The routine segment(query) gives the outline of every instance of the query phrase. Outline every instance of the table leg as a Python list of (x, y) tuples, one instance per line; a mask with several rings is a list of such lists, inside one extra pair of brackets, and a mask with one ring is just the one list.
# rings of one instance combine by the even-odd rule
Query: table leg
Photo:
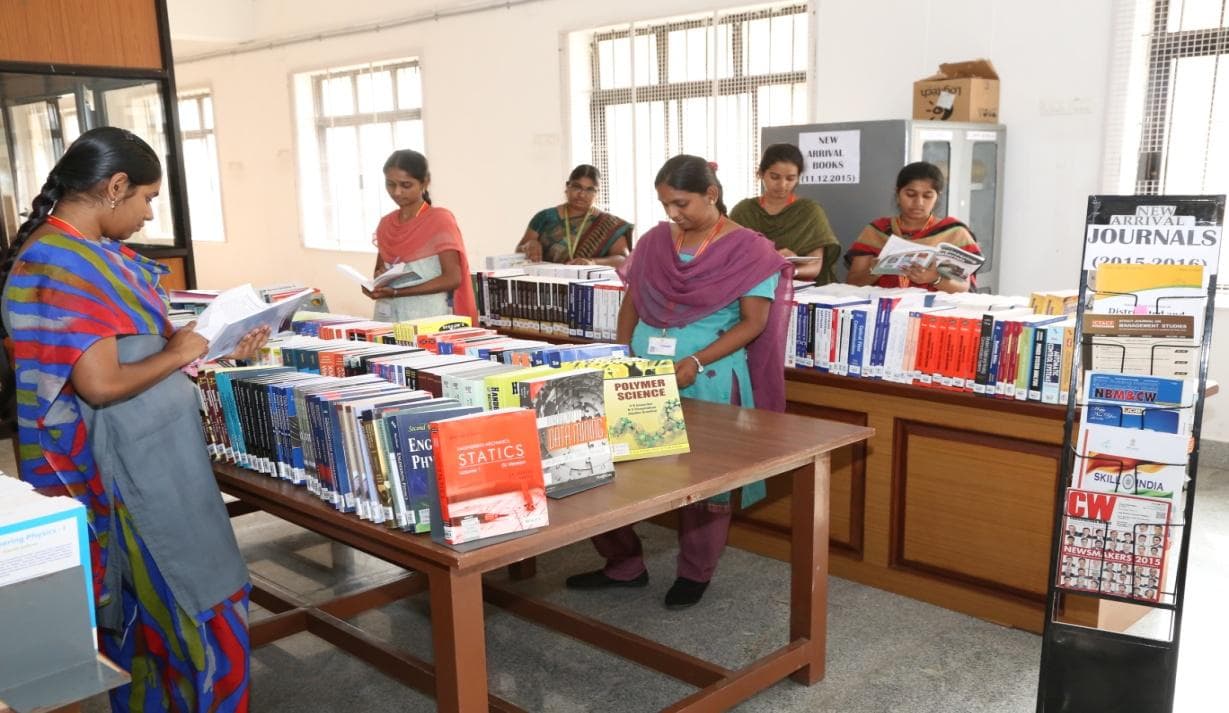
[(830, 454), (822, 454), (809, 466), (801, 467), (792, 474), (791, 553), (791, 593), (790, 640), (806, 639), (810, 642), (808, 664), (791, 676), (796, 681), (810, 686), (825, 676), (828, 563)]
[(482, 580), (480, 573), (459, 574), (450, 570), (433, 570), (428, 573), (429, 581), (436, 678), (434, 692), (439, 713), (465, 713), (488, 710), (488, 686), (485, 649)]

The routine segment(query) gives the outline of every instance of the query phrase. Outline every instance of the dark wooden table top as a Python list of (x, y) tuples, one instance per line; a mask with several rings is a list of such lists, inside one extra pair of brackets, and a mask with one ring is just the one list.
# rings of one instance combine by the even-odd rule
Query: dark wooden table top
[(463, 553), (433, 542), (428, 535), (404, 533), (336, 511), (303, 488), (228, 464), (215, 463), (214, 469), (223, 490), (285, 518), (310, 527), (325, 523), (329, 529), (344, 528), (349, 538), (357, 538), (379, 550), (402, 552), (413, 558), (460, 571), (490, 571), (624, 525), (633, 523), (807, 464), (820, 455), (871, 437), (874, 429), (818, 419), (684, 399), (684, 411), (691, 453), (618, 463), (614, 482), (549, 503), (549, 526), (531, 534)]

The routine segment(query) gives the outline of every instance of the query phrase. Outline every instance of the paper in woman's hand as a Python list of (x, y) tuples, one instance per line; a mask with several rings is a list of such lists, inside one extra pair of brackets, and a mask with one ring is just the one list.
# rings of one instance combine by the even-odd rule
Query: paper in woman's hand
[(308, 288), (272, 304), (264, 302), (249, 283), (221, 293), (198, 318), (195, 331), (209, 341), (209, 349), (204, 361), (215, 360), (233, 352), (243, 338), (252, 331), (261, 327), (268, 327), (271, 333), (276, 333), (281, 327), (313, 294), (314, 290)]
[(417, 282), (422, 280), (421, 276), (410, 268), (411, 263), (398, 263), (374, 278), (369, 278), (352, 266), (338, 263), (337, 267), (340, 272), (356, 282), (369, 291), (373, 291), (378, 288), (386, 286), (396, 280), (405, 279), (410, 282)]

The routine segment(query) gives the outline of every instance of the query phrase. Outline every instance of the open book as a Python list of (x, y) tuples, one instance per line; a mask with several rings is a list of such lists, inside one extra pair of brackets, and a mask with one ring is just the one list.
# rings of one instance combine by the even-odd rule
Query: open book
[(422, 277), (409, 267), (413, 263), (398, 263), (374, 278), (369, 278), (353, 267), (345, 264), (338, 264), (337, 267), (340, 272), (370, 291), (385, 286), (394, 281), (404, 278), (414, 281), (421, 281)]
[(250, 331), (266, 325), (274, 334), (313, 294), (315, 290), (308, 288), (272, 304), (264, 302), (250, 283), (225, 291), (218, 295), (197, 319), (196, 332), (209, 341), (209, 350), (203, 360), (210, 361), (231, 353)]
[(977, 271), (984, 262), (984, 257), (967, 251), (950, 244), (942, 243), (934, 247), (906, 240), (893, 234), (880, 252), (878, 261), (870, 273), (877, 275), (901, 275), (911, 266), (916, 265), (924, 268), (934, 266), (940, 274), (946, 277), (958, 279), (966, 279)]

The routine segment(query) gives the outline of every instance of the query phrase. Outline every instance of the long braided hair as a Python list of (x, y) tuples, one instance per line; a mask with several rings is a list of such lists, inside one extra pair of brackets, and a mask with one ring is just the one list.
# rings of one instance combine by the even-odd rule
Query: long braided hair
[(0, 294), (23, 244), (45, 221), (60, 201), (84, 198), (101, 201), (101, 185), (117, 173), (127, 174), (132, 191), (137, 186), (152, 184), (162, 177), (161, 165), (156, 152), (143, 140), (127, 130), (115, 127), (98, 127), (81, 134), (68, 148), (50, 172), (38, 195), (32, 201), (29, 216), (21, 226), (0, 260)]

